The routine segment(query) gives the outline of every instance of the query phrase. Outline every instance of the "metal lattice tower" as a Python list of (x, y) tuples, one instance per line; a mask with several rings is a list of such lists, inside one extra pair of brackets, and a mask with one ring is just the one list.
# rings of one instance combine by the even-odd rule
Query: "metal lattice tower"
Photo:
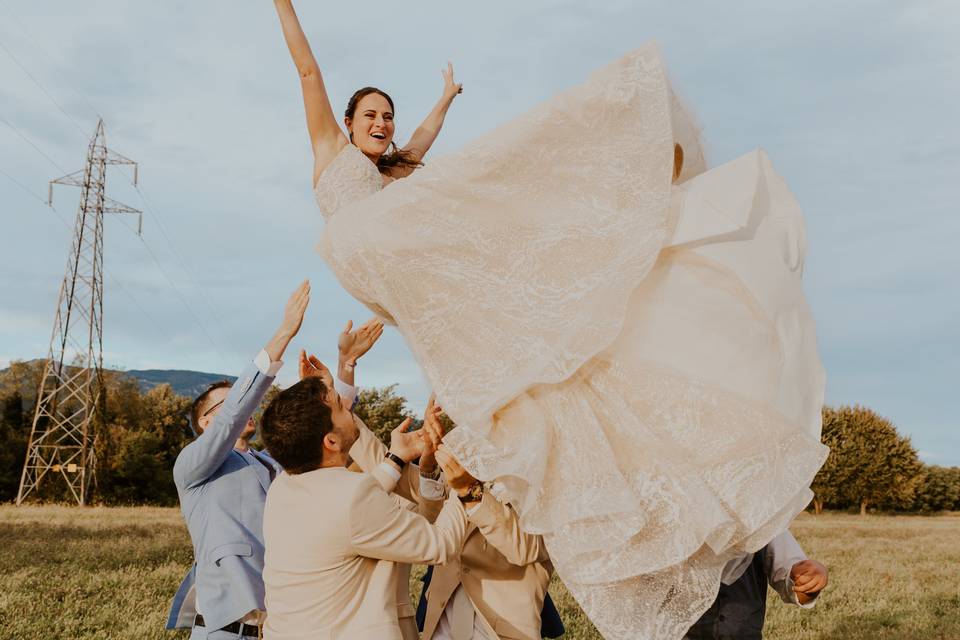
[(133, 184), (137, 184), (137, 163), (107, 149), (105, 143), (104, 122), (100, 119), (88, 147), (86, 165), (84, 169), (51, 181), (49, 198), (52, 204), (53, 184), (80, 186), (81, 195), (66, 272), (61, 286), (48, 355), (39, 389), (26, 458), (17, 498), (18, 506), (32, 492), (36, 491), (48, 474), (62, 477), (73, 498), (81, 506), (86, 504), (95, 473), (96, 445), (103, 392), (102, 368), (103, 252), (103, 213), (134, 213), (142, 216), (141, 212), (106, 197), (106, 166), (111, 165), (133, 165), (134, 171)]

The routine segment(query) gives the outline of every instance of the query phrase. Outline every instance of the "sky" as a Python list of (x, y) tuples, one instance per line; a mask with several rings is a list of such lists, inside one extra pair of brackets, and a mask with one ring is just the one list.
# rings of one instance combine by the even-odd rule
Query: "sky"
[[(713, 166), (760, 147), (765, 148), (804, 208), (809, 228), (805, 286), (817, 323), (820, 352), (828, 373), (827, 403), (866, 405), (893, 421), (930, 463), (960, 465), (960, 419), (953, 403), (960, 374), (960, 126), (960, 82), (955, 74), (960, 55), (960, 4), (949, 0), (810, 2), (675, 3), (542, 1), (473, 3), (297, 2), (337, 113), (359, 86), (379, 85), (395, 99), (398, 141), (405, 140), (441, 94), (441, 68), (451, 59), (464, 88), (431, 155), (450, 153), (652, 38), (659, 41), (676, 87), (698, 118)], [(285, 298), (304, 277), (312, 281), (313, 297), (305, 325), (294, 344), (334, 362), (337, 334), (348, 319), (363, 321), (370, 313), (348, 296), (313, 249), (323, 225), (309, 188), (312, 166), (297, 78), (283, 43), (272, 3), (225, 0), (152, 2), (0, 0), (0, 363), (45, 356), (79, 193), (68, 186), (54, 189), (54, 210), (45, 207), (48, 180), (83, 167), (86, 145), (99, 116), (105, 118), (108, 146), (140, 163), (140, 191), (118, 169), (109, 175), (108, 196), (144, 211), (143, 239), (136, 236), (136, 216), (111, 214), (105, 225), (105, 362), (125, 369), (174, 368), (236, 374), (278, 326)], [(400, 336), (391, 328), (357, 369), (359, 385), (397, 384), (415, 410), (424, 406), (428, 387)], [(288, 365), (280, 382), (291, 383), (296, 371)]]

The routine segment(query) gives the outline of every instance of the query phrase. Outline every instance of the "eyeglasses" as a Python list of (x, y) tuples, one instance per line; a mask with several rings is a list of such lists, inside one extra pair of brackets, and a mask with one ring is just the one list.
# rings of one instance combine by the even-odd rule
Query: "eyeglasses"
[(226, 397), (224, 399), (216, 403), (202, 413), (200, 417), (205, 417), (215, 410), (219, 408), (220, 406), (224, 404)]

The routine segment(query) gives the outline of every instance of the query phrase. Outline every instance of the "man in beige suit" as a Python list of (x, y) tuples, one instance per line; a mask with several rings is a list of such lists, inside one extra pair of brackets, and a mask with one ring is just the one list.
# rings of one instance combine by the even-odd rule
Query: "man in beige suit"
[[(425, 432), (433, 435), (420, 457), (418, 465), (410, 464), (405, 466), (400, 482), (392, 489), (392, 483), (380, 485), (389, 493), (393, 490), (393, 498), (403, 508), (419, 514), (431, 523), (435, 522), (444, 504), (446, 493), (434, 455), (443, 433), (439, 420), (440, 410), (431, 398), (426, 411)], [(334, 385), (343, 402), (352, 407), (356, 398), (355, 371), (358, 357), (366, 353), (382, 335), (383, 323), (374, 319), (352, 332), (352, 322), (348, 322), (338, 341), (339, 361)], [(349, 451), (353, 464), (347, 467), (354, 471), (375, 470), (388, 453), (388, 449), (361, 420), (357, 419), (358, 438)], [(416, 621), (416, 610), (411, 601), (409, 584), (412, 565), (400, 562), (397, 568), (396, 587), (397, 617), (404, 640), (419, 640), (420, 636)], [(323, 376), (325, 366), (316, 357), (301, 350), (299, 366), (300, 378)], [(375, 473), (374, 478), (383, 479), (382, 475)]]
[[(553, 570), (542, 537), (523, 532), (516, 513), (462, 468), (454, 456), (441, 445), (436, 455), (449, 484), (466, 487), (460, 494), (480, 501), (466, 507), (469, 520), (460, 552), (443, 565), (435, 566), (427, 594), (427, 610), (421, 640), (484, 640), (507, 639), (540, 640), (541, 612)], [(455, 494), (448, 501), (445, 510), (462, 501)]]
[(451, 560), (460, 549), (466, 526), (465, 506), (458, 500), (447, 501), (434, 526), (418, 515), (400, 507), (382, 488), (400, 480), (403, 468), (423, 451), (422, 432), (406, 433), (409, 420), (393, 431), (388, 457), (369, 474), (348, 472), (349, 452), (361, 435), (357, 420), (335, 390), (332, 377), (324, 367), (322, 376), (308, 377), (279, 394), (263, 414), (262, 436), (273, 457), (286, 469), (274, 482), (268, 495), (264, 515), (266, 605), (268, 613), (264, 632), (268, 640), (403, 640), (397, 616), (397, 563), (437, 564)]

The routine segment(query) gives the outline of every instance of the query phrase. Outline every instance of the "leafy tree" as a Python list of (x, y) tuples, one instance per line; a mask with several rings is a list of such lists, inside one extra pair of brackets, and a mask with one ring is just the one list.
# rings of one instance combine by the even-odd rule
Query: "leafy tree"
[(843, 406), (837, 409), (824, 408), (824, 440), (831, 448), (830, 456), (812, 485), (821, 504), (828, 503), (841, 507), (859, 505), (861, 515), (866, 514), (868, 507), (907, 508), (913, 503), (916, 488), (923, 480), (923, 467), (909, 439), (901, 436), (891, 422), (867, 408)]
[(960, 509), (960, 467), (945, 467), (928, 464), (925, 468), (925, 476), (923, 481), (917, 489), (916, 495), (912, 508), (924, 512), (933, 512)]
[(846, 480), (852, 472), (850, 461), (856, 458), (856, 452), (850, 450), (851, 441), (847, 429), (847, 423), (838, 411), (825, 406), (822, 410), (822, 442), (830, 448), (830, 453), (814, 479), (811, 488), (814, 492), (814, 508), (816, 514), (820, 514), (825, 504), (829, 504), (835, 507), (847, 506), (847, 501), (843, 490)]
[(23, 407), (23, 399), (18, 389), (0, 400), (2, 404), (2, 414), (0, 414), (0, 443), (4, 443), (0, 449), (0, 501), (14, 500), (18, 490), (27, 447), (30, 425), (29, 420)]
[[(374, 434), (389, 446), (390, 432), (400, 424), (408, 417), (416, 419), (412, 412), (408, 409), (406, 399), (396, 393), (396, 384), (385, 387), (361, 389), (354, 411)], [(418, 426), (418, 421), (412, 428)]]

